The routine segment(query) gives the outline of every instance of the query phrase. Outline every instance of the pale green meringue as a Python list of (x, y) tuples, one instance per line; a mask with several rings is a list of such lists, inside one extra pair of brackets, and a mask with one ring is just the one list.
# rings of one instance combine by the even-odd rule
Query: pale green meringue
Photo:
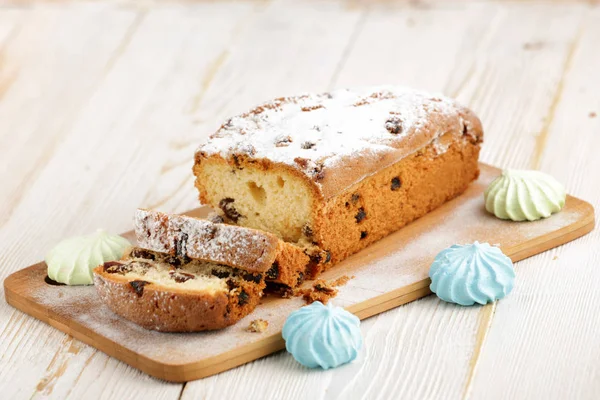
[(100, 228), (97, 232), (91, 235), (74, 237), (66, 239), (57, 244), (47, 255), (45, 259), (48, 269), (48, 277), (55, 281), (69, 285), (86, 285), (93, 284), (93, 277), (92, 270), (99, 265), (109, 261), (120, 260), (125, 250), (132, 245), (128, 240), (118, 235), (112, 235), (101, 229)]
[(548, 217), (552, 214), (560, 211), (565, 204), (566, 194), (564, 186), (551, 176), (540, 171), (528, 170), (516, 170), (508, 169), (503, 171), (502, 175), (494, 180), (488, 187), (484, 193), (485, 204), (486, 210), (501, 219), (509, 219), (515, 221), (532, 221)]

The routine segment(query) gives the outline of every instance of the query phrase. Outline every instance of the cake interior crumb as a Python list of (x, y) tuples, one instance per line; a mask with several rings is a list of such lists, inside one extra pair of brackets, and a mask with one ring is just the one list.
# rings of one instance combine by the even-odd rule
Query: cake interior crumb
[(257, 319), (252, 321), (251, 321), (248, 327), (247, 326), (247, 331), (257, 333), (261, 333), (266, 331), (268, 327), (268, 321), (261, 319)]
[(316, 301), (319, 301), (324, 304), (327, 304), (330, 299), (338, 295), (338, 291), (337, 287), (345, 285), (350, 279), (354, 278), (354, 276), (349, 277), (344, 275), (332, 281), (316, 280), (312, 287), (305, 289), (299, 289), (295, 291), (295, 296), (302, 296), (306, 304), (311, 304)]

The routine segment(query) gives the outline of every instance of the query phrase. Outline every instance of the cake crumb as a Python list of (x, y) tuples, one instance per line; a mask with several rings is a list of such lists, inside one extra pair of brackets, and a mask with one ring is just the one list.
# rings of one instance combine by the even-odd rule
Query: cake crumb
[(340, 277), (331, 282), (330, 285), (336, 287), (345, 285), (348, 281), (356, 277), (354, 276), (350, 276), (344, 275)]
[(266, 331), (268, 327), (268, 321), (261, 319), (258, 319), (251, 321), (247, 329), (247, 331), (257, 333), (261, 333)]
[(349, 280), (354, 278), (356, 276), (350, 276), (344, 275), (332, 281), (328, 282), (322, 279), (316, 280), (312, 287), (305, 289), (298, 289), (293, 292), (296, 297), (302, 296), (306, 303), (307, 304), (311, 304), (316, 301), (319, 301), (324, 304), (327, 304), (329, 300), (338, 294), (338, 289), (334, 288), (345, 285)]
[(558, 256), (556, 255), (551, 259), (553, 260), (557, 260), (558, 258)]
[(590, 112), (589, 115), (590, 118), (595, 118), (597, 115), (597, 113), (595, 112)]
[(319, 301), (324, 304), (327, 304), (329, 300), (337, 295), (338, 290), (324, 280), (317, 280), (313, 285), (313, 286), (307, 289), (302, 289), (298, 291), (298, 295), (302, 295), (303, 298), (306, 304), (311, 304), (316, 301)]

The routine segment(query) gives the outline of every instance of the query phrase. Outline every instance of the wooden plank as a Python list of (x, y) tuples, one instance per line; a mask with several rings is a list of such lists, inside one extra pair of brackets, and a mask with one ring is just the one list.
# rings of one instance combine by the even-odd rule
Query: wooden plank
[(193, 208), (198, 204), (197, 194), (191, 173), (192, 158), (196, 148), (207, 136), (215, 131), (227, 118), (245, 111), (268, 99), (310, 91), (326, 91), (348, 41), (359, 22), (362, 14), (361, 10), (348, 10), (334, 2), (327, 2), (315, 7), (314, 3), (284, 1), (271, 4), (261, 10), (257, 18), (240, 27), (238, 35), (239, 40), (215, 62), (219, 66), (218, 70), (198, 87), (193, 99), (186, 107), (193, 123), (178, 130), (177, 146), (161, 156), (167, 159), (167, 167), (162, 171), (153, 189), (142, 203), (144, 207), (183, 211)]
[[(489, 162), (518, 167), (525, 166), (536, 143), (535, 133), (543, 124), (542, 118), (549, 108), (566, 60), (572, 40), (576, 35), (583, 8), (541, 5), (463, 4), (456, 9), (451, 6), (426, 10), (382, 8), (371, 29), (369, 21), (347, 66), (341, 75), (339, 85), (351, 85), (356, 81), (362, 84), (399, 81), (405, 84), (443, 91), (472, 107), (481, 116), (486, 134), (482, 157)], [(387, 320), (382, 323), (397, 340), (395, 351), (389, 351), (390, 342), (376, 335), (368, 338), (366, 343), (377, 355), (377, 361), (359, 369), (350, 384), (343, 372), (322, 384), (321, 392), (332, 387), (344, 387), (347, 393), (360, 393), (366, 398), (376, 396), (459, 398), (463, 395), (493, 314), (492, 306), (472, 308), (449, 307), (434, 298), (418, 301), (378, 317)], [(419, 322), (420, 314), (430, 316), (426, 330)], [(393, 27), (398, 34), (384, 36), (383, 32)], [(444, 21), (458, 21), (463, 16), (465, 24), (448, 24)], [(539, 46), (540, 39), (547, 40), (547, 44)], [(380, 369), (387, 370), (387, 374), (377, 374)], [(363, 323), (370, 329), (370, 320)], [(418, 356), (424, 353), (426, 362)], [(352, 60), (358, 65), (356, 72)]]
[[(542, 117), (551, 112), (553, 95), (560, 91), (560, 80), (576, 39), (584, 7), (536, 5), (527, 4), (509, 14), (504, 9), (505, 28), (495, 27), (497, 31), (484, 60), (475, 60), (484, 65), (479, 70), (480, 78), (476, 80), (465, 80), (460, 98), (472, 104), (479, 103), (478, 110), (488, 129), (482, 159), (510, 167), (527, 167), (531, 154), (537, 151), (538, 141), (537, 132), (543, 129), (545, 122)], [(465, 395), (470, 389), (472, 376), (477, 364), (480, 353), (495, 314), (495, 305), (488, 305), (480, 312), (474, 352), (470, 362), (464, 390)], [(515, 97), (510, 97), (511, 93), (520, 93)], [(488, 86), (483, 91), (482, 85)]]
[[(153, 376), (171, 381), (182, 382), (210, 376), (282, 349), (284, 345), (280, 331), (289, 313), (303, 305), (303, 300), (267, 297), (255, 311), (234, 326), (219, 331), (191, 334), (170, 334), (148, 331), (118, 317), (101, 304), (93, 287), (74, 287), (50, 285), (45, 282), (46, 267), (43, 262), (9, 276), (4, 283), (7, 302), (66, 333)], [(591, 205), (570, 196), (562, 212), (551, 218), (527, 224), (519, 224), (498, 220), (481, 209), (484, 189), (500, 172), (496, 169), (482, 164), (480, 179), (471, 185), (464, 194), (373, 245), (367, 251), (359, 252), (322, 275), (322, 279), (334, 280), (343, 276), (354, 277), (339, 289), (338, 295), (331, 300), (334, 304), (342, 306), (361, 318), (366, 318), (429, 294), (429, 266), (436, 253), (456, 240), (465, 243), (478, 239), (486, 242), (499, 244), (506, 255), (523, 254), (535, 254), (564, 243), (561, 239), (578, 237), (590, 231), (595, 223)], [(263, 319), (269, 321), (269, 330), (261, 335), (249, 333), (244, 330), (252, 319)], [(307, 282), (304, 287), (310, 287), (312, 282)]]
[[(455, 85), (464, 80), (464, 75), (473, 72), (470, 63), (474, 54), (485, 42), (490, 24), (498, 19), (499, 6), (460, 4), (449, 7), (422, 8), (406, 6), (392, 7), (386, 4), (375, 4), (369, 10), (369, 14), (359, 35), (338, 78), (334, 83), (336, 87), (366, 86), (382, 84), (402, 85), (432, 91), (444, 91), (451, 95), (457, 95), (457, 88), (445, 89), (450, 85)], [(450, 24), (443, 22), (457, 19), (462, 23)]]
[[(96, 13), (89, 9), (77, 11), (41, 10), (30, 11), (19, 10), (21, 21), (12, 30), (2, 47), (2, 65), (0, 79), (3, 83), (3, 97), (0, 103), (0, 116), (3, 122), (0, 128), (0, 147), (7, 150), (2, 155), (3, 163), (11, 167), (0, 170), (3, 187), (0, 204), (0, 219), (2, 242), (0, 254), (5, 266), (0, 273), (4, 277), (18, 267), (19, 260), (26, 259), (31, 250), (14, 248), (20, 237), (4, 225), (53, 151), (55, 143), (65, 134), (61, 130), (79, 102), (83, 101), (103, 75), (103, 70), (134, 18), (134, 13), (122, 11), (113, 13), (101, 12)], [(65, 373), (64, 366), (77, 347), (64, 341), (64, 336), (17, 313), (5, 304), (0, 304), (0, 346), (3, 355), (0, 370), (1, 382), (12, 383), (2, 387), (2, 393), (9, 398), (30, 397), (38, 385), (41, 392), (49, 395), (55, 386), (58, 377)], [(73, 60), (73, 53), (77, 45), (92, 53), (87, 57)], [(1, 10), (1, 15), (14, 15), (15, 10)], [(63, 41), (65, 37), (72, 37), (71, 47)], [(52, 191), (52, 181), (47, 181), (46, 190)], [(25, 217), (15, 222), (19, 225), (30, 219)], [(64, 357), (58, 355), (57, 349), (64, 349)]]
[[(23, 24), (23, 20), (26, 13), (21, 10), (17, 9), (7, 9), (0, 12), (0, 52), (3, 52), (8, 43), (16, 36), (20, 29)], [(3, 53), (1, 57), (2, 59), (5, 57)]]
[[(0, 226), (5, 223), (10, 214), (47, 163), (55, 147), (65, 135), (74, 117), (111, 66), (119, 45), (135, 21), (136, 14), (124, 10), (111, 12), (101, 8), (81, 8), (68, 10), (47, 9), (28, 12), (21, 25), (11, 30), (9, 40), (3, 45), (0, 75), (2, 98), (0, 105), (0, 119), (4, 122), (0, 127), (0, 146), (9, 150), (2, 159), (12, 168), (0, 170), (0, 178), (3, 183), (5, 200), (0, 204)], [(79, 57), (77, 52), (90, 52), (90, 57)]]
[[(153, 186), (153, 180), (165, 161), (159, 154), (172, 141), (168, 121), (172, 127), (187, 116), (181, 111), (191, 96), (191, 90), (181, 91), (179, 98), (171, 93), (190, 83), (190, 78), (178, 81), (178, 70), (184, 65), (188, 73), (193, 70), (195, 79), (210, 70), (210, 57), (216, 57), (228, 44), (238, 25), (253, 14), (253, 6), (241, 4), (233, 7), (210, 4), (185, 8), (169, 8), (149, 12), (140, 19), (134, 30), (130, 29), (135, 13), (127, 24), (121, 22), (124, 10), (116, 10), (113, 15), (103, 4), (80, 8), (37, 8), (30, 18), (42, 37), (46, 34), (40, 21), (47, 21), (49, 32), (55, 32), (55, 24), (74, 25), (72, 35), (48, 34), (43, 44), (52, 50), (54, 46), (68, 50), (51, 52), (56, 64), (50, 71), (59, 80), (67, 80), (75, 72), (67, 66), (75, 53), (89, 51), (96, 55), (88, 58), (90, 73), (99, 69), (97, 84), (85, 93), (76, 79), (71, 87), (65, 83), (61, 97), (27, 98), (27, 82), (13, 86), (11, 101), (2, 103), (6, 125), (31, 124), (17, 106), (21, 102), (31, 102), (31, 109), (43, 110), (44, 118), (29, 132), (23, 129), (23, 143), (12, 143), (14, 153), (8, 153), (16, 159), (31, 147), (47, 152), (45, 168), (38, 166), (34, 177), (27, 177), (28, 168), (6, 171), (14, 181), (30, 185), (12, 209), (4, 226), (0, 228), (1, 245), (0, 258), (5, 266), (0, 273), (4, 277), (30, 257), (40, 258), (61, 237), (91, 231), (100, 225), (114, 231), (130, 226), (130, 214)], [(71, 344), (53, 329), (22, 317), (3, 302), (0, 306), (1, 349), (3, 356), (0, 372), (1, 382), (19, 381), (4, 392), (9, 396), (51, 395), (61, 399), (69, 393), (83, 395), (90, 385), (98, 390), (97, 395), (129, 398), (151, 393), (162, 398), (177, 398), (182, 385), (164, 385), (82, 344), (80, 352), (70, 353)], [(17, 38), (12, 57), (24, 71), (19, 76), (25, 81), (42, 82), (36, 60), (46, 52), (34, 46), (24, 50), (35, 31), (25, 27), (24, 39)], [(116, 36), (113, 48), (101, 51), (89, 45), (98, 39), (90, 34), (88, 39), (75, 38), (70, 43), (65, 37), (76, 37), (88, 15), (98, 17), (89, 29), (100, 35)], [(69, 124), (56, 131), (59, 137), (45, 136), (65, 118), (70, 118)], [(67, 209), (78, 209), (86, 215), (85, 222), (66, 214)], [(104, 217), (112, 213), (122, 213), (123, 220), (113, 224)], [(114, 148), (127, 148), (130, 156), (122, 157)], [(27, 230), (17, 235), (16, 227), (26, 224)], [(78, 99), (74, 115), (71, 99)], [(26, 56), (18, 57), (22, 51), (32, 52)], [(106, 67), (105, 53), (112, 62)], [(33, 243), (39, 243), (39, 248), (32, 252)], [(210, 35), (216, 30), (221, 33), (216, 38)], [(23, 164), (32, 158), (20, 157)], [(66, 177), (64, 171), (71, 171), (68, 181)], [(93, 80), (94, 75), (80, 77)], [(12, 193), (3, 191), (3, 197)]]
[[(597, 286), (600, 276), (598, 265), (600, 258), (600, 232), (596, 230), (587, 237), (526, 261), (519, 266), (515, 290), (511, 296), (498, 304), (495, 317), (482, 352), (473, 380), (470, 398), (562, 398), (595, 399), (600, 391), (600, 349), (597, 344), (600, 333), (600, 317), (596, 311), (600, 296)], [(597, 94), (600, 89), (600, 79), (597, 72), (600, 68), (600, 55), (597, 50), (597, 39), (600, 35), (600, 9), (596, 8), (587, 14), (581, 29), (581, 36), (574, 49), (572, 62), (565, 71), (564, 86), (548, 128), (545, 150), (539, 160), (541, 169), (566, 183), (567, 188), (600, 206), (600, 160), (595, 153), (600, 145), (600, 103)]]

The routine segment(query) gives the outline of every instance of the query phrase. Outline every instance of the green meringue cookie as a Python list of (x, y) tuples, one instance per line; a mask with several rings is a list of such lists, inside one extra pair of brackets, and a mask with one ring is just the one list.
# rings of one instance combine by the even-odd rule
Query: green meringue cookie
[(565, 204), (566, 194), (564, 186), (551, 176), (540, 171), (504, 169), (502, 175), (494, 180), (488, 187), (484, 193), (485, 204), (486, 210), (501, 219), (507, 219), (515, 221), (532, 221), (548, 217), (552, 214), (560, 211)]
[(48, 269), (48, 277), (55, 281), (69, 285), (88, 285), (93, 284), (93, 277), (92, 270), (99, 265), (108, 261), (112, 261), (120, 259), (127, 248), (131, 246), (130, 242), (124, 238), (118, 235), (112, 235), (101, 229), (91, 235), (74, 237), (66, 239), (57, 244), (47, 255), (45, 259)]

